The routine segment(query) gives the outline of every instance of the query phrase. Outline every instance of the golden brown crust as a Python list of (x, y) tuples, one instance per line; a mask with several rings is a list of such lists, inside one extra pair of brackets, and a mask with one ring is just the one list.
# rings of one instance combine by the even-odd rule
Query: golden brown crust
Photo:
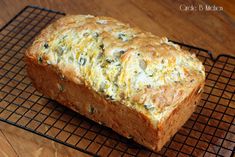
[[(29, 76), (32, 80), (33, 84), (38, 90), (64, 105), (97, 122), (102, 122), (117, 132), (126, 137), (130, 136), (139, 143), (153, 150), (160, 150), (164, 144), (168, 141), (185, 122), (193, 112), (195, 108), (195, 101), (199, 101), (200, 95), (197, 90), (203, 88), (205, 76), (204, 68), (199, 60), (188, 52), (181, 49), (175, 44), (168, 42), (166, 38), (162, 38), (155, 36), (148, 32), (144, 32), (137, 28), (133, 28), (114, 19), (106, 17), (82, 16), (71, 15), (60, 19), (43, 30), (26, 53), (26, 62)], [(125, 53), (119, 56), (113, 66), (105, 61), (115, 56), (114, 51), (119, 50), (125, 50)], [(84, 51), (87, 51), (86, 61), (90, 59), (90, 63), (86, 65), (77, 64)], [(103, 79), (108, 85), (113, 87), (101, 92), (99, 90)], [(61, 48), (66, 49), (66, 53), (60, 54), (63, 60), (58, 62), (58, 52)], [(111, 89), (111, 96), (115, 97), (110, 100), (106, 99), (109, 94)], [(71, 55), (75, 56), (72, 62), (68, 60)], [(116, 34), (123, 35), (119, 32), (124, 32), (126, 36), (116, 36)], [(120, 69), (112, 68), (120, 64)], [(104, 67), (99, 70), (95, 71), (96, 67)], [(100, 59), (100, 51), (102, 51), (102, 58)], [(96, 46), (89, 47), (91, 43)], [(87, 34), (86, 30), (92, 30)], [(81, 33), (83, 37), (78, 37)], [(96, 39), (91, 37), (96, 35)], [(103, 44), (101, 48), (99, 44)]]

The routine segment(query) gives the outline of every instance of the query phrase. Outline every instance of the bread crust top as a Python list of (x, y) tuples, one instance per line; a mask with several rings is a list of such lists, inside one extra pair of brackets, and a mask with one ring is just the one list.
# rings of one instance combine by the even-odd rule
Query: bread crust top
[(37, 36), (32, 45), (26, 53), (27, 57), (37, 60), (39, 64), (54, 67), (63, 74), (62, 76), (78, 84), (83, 84), (102, 95), (111, 101), (118, 101), (125, 105), (144, 114), (155, 124), (163, 118), (166, 118), (169, 113), (181, 102), (192, 93), (194, 89), (200, 85), (199, 93), (205, 82), (205, 72), (204, 67), (194, 54), (191, 54), (187, 51), (182, 49), (177, 45), (170, 42), (164, 37), (159, 37), (135, 27), (130, 26), (110, 17), (97, 17), (89, 15), (69, 15), (61, 18), (47, 27)]

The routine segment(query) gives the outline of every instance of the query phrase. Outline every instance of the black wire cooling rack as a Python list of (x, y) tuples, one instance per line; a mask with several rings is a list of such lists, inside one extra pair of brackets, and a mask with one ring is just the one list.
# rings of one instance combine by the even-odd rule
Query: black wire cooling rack
[(21, 10), (16, 16), (0, 29), (0, 74), (0, 120), (13, 125), (63, 144), (65, 145), (94, 156), (171, 156), (234, 156), (235, 148), (235, 84), (235, 58), (227, 55), (221, 55), (214, 59), (211, 54), (206, 50), (179, 43), (182, 47), (197, 55), (204, 64), (207, 76), (205, 89), (202, 98), (196, 110), (191, 117), (172, 139), (168, 142), (160, 152), (156, 153), (152, 152), (130, 140), (118, 135), (110, 129), (100, 125), (66, 108), (51, 100), (35, 90), (27, 76), (25, 70), (25, 65), (22, 58), (28, 46), (32, 43), (32, 39), (46, 26), (54, 20), (64, 15), (64, 13), (34, 6), (28, 6)]

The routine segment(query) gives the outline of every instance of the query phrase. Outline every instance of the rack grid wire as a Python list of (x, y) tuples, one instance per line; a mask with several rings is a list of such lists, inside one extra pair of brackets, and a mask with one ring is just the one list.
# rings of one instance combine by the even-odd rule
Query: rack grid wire
[(221, 55), (214, 59), (209, 51), (180, 43), (181, 47), (195, 53), (199, 59), (203, 62), (206, 70), (206, 83), (202, 99), (192, 116), (186, 123), (168, 143), (164, 147), (159, 153), (153, 152), (119, 135), (108, 128), (100, 125), (74, 112), (43, 95), (35, 90), (26, 74), (23, 56), (27, 48), (32, 42), (33, 38), (46, 26), (53, 21), (65, 15), (64, 13), (34, 6), (27, 6), (21, 11), (0, 30), (0, 120), (60, 143), (86, 153), (92, 156), (152, 156), (168, 156), (172, 157), (177, 156), (234, 156), (235, 148), (235, 73), (235, 57), (225, 55)]

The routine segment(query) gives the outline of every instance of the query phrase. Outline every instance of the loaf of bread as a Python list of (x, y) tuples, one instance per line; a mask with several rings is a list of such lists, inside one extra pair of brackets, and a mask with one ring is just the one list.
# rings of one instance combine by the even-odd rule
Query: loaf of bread
[(37, 36), (32, 45), (25, 54), (28, 75), (31, 79), (33, 84), (39, 91), (69, 108), (99, 123), (111, 128), (118, 133), (128, 138), (131, 138), (138, 143), (154, 151), (159, 151), (163, 146), (180, 128), (189, 118), (193, 112), (200, 97), (205, 81), (205, 72), (204, 67), (200, 61), (192, 54), (169, 41), (164, 37), (159, 37), (152, 34), (130, 26), (112, 18), (106, 17), (97, 17), (89, 15), (69, 15), (61, 18), (47, 27)]

